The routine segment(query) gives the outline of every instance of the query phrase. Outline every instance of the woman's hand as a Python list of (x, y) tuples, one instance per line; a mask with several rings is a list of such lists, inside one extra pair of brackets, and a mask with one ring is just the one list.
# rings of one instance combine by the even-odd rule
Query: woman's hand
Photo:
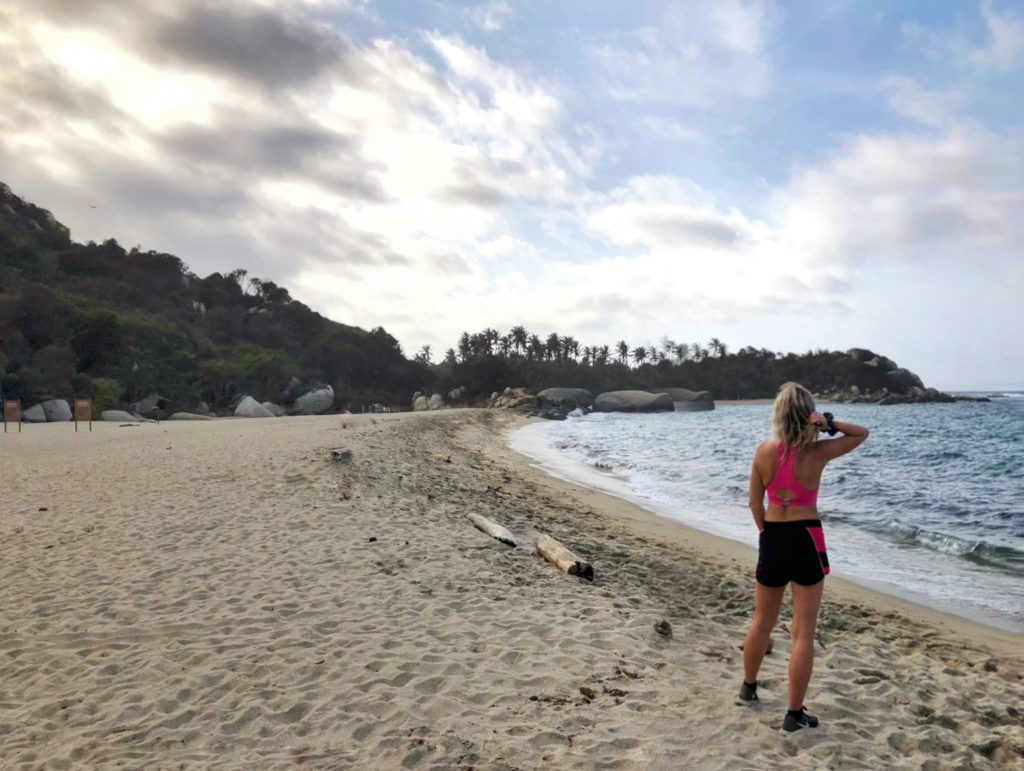
[(809, 417), (809, 422), (817, 427), (821, 431), (826, 431), (828, 426), (826, 418), (819, 412), (815, 411)]

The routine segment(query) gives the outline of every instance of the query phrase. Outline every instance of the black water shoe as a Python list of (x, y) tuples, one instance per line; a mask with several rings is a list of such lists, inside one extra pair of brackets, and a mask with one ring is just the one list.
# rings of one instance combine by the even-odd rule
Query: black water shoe
[(758, 701), (757, 688), (757, 683), (749, 684), (745, 682), (742, 682), (738, 697), (741, 701), (748, 702)]
[(787, 711), (783, 725), (783, 731), (792, 732), (804, 728), (814, 728), (819, 725), (819, 721), (817, 717), (806, 714), (804, 707), (799, 708), (801, 709)]

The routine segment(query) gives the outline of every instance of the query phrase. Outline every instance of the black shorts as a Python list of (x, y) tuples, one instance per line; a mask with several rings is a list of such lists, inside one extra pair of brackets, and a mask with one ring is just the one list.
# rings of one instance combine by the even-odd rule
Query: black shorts
[(782, 587), (791, 581), (807, 587), (816, 584), (829, 574), (829, 566), (821, 520), (800, 520), (785, 522), (765, 522), (765, 527), (759, 538), (759, 552), (756, 573), (757, 582), (767, 587)]

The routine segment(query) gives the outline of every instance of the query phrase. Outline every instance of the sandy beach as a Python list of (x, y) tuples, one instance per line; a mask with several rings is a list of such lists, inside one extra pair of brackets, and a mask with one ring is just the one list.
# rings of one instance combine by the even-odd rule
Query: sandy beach
[[(626, 502), (550, 478), (506, 447), (505, 434), (524, 420), (498, 410), (450, 410), (442, 412), (149, 424), (127, 427), (105, 422), (76, 434), (71, 424), (38, 424), (0, 438), (2, 478), (0, 534), (0, 768), (179, 768), (668, 769), (861, 768), (971, 769), (1024, 768), (1024, 639), (830, 580), (819, 626), (816, 668), (806, 703), (823, 726), (784, 735), (787, 607), (762, 673), (760, 705), (740, 707), (735, 698), (741, 675), (739, 645), (752, 612), (753, 551), (654, 516)], [(553, 535), (595, 566), (593, 583), (560, 573), (534, 553), (537, 532)], [(479, 513), (512, 529), (522, 545), (511, 549), (472, 527), (468, 514)], [(331, 448), (350, 448), (350, 462), (333, 461)], [(663, 619), (673, 627), (670, 639), (654, 629)]]

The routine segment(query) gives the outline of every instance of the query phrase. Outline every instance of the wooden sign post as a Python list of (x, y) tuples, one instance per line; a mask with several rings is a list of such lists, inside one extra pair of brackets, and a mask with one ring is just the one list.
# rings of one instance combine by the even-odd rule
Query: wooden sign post
[(22, 429), (21, 424), (21, 404), (20, 400), (5, 400), (3, 404), (3, 414), (4, 432), (7, 433), (7, 424), (9, 421), (17, 423), (19, 433)]
[(90, 433), (92, 429), (92, 411), (91, 400), (85, 399), (86, 400), (76, 399), (74, 403), (74, 411), (75, 431), (78, 432), (78, 423), (80, 420), (84, 422), (88, 420)]

